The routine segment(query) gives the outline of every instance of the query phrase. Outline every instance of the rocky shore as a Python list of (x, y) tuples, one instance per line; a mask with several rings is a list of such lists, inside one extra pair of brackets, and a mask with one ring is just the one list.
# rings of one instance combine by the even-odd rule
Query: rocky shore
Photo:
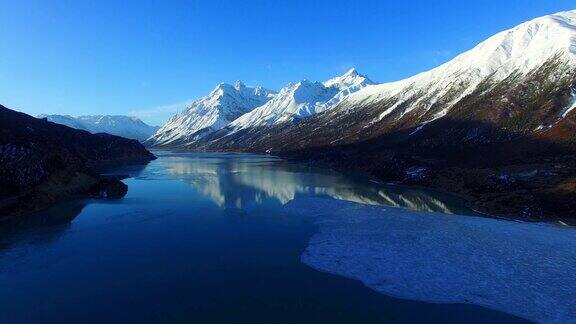
[(318, 157), (317, 152), (309, 156), (286, 154), (280, 156), (292, 160), (322, 165), (344, 173), (360, 173), (381, 182), (434, 189), (454, 194), (465, 199), (471, 209), (491, 217), (540, 222), (559, 222), (570, 225), (576, 225), (576, 155), (567, 155), (543, 160), (539, 159), (518, 163), (489, 166), (457, 164), (439, 165), (431, 160), (427, 163), (417, 162), (405, 159), (373, 159), (368, 154), (362, 159), (350, 158), (338, 159), (330, 155)]
[(30, 212), (43, 209), (63, 200), (81, 197), (104, 198), (109, 199), (123, 197), (127, 191), (127, 187), (117, 178), (102, 176), (97, 169), (106, 166), (147, 163), (155, 158), (153, 154), (146, 150), (138, 141), (105, 134), (92, 134), (88, 132), (74, 129), (14, 111), (0, 105), (0, 219), (21, 216)]

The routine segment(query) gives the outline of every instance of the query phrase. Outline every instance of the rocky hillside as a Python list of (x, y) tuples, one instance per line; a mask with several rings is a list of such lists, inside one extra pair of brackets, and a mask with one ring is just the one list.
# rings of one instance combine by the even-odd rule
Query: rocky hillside
[(132, 163), (145, 163), (156, 158), (137, 141), (106, 134), (92, 134), (86, 131), (82, 131), (17, 112), (0, 105), (0, 215), (5, 216), (45, 207), (55, 201), (76, 195), (118, 195), (126, 191), (122, 183), (114, 179), (106, 179), (99, 176), (96, 169), (102, 166)]
[[(325, 127), (325, 121), (321, 116), (307, 120), (294, 127), (279, 130), (273, 138), (260, 139), (250, 148), (262, 152), (272, 149), (278, 154), (299, 159), (321, 161), (343, 170), (360, 169), (383, 180), (435, 187), (465, 195), (473, 200), (476, 209), (496, 215), (533, 218), (564, 217), (575, 218), (576, 180), (576, 111), (565, 112), (573, 104), (572, 89), (576, 81), (576, 71), (565, 68), (567, 73), (562, 78), (552, 77), (549, 73), (557, 68), (558, 61), (549, 64), (525, 77), (513, 79), (487, 90), (489, 83), (478, 89), (455, 105), (445, 116), (423, 126), (410, 125), (409, 118), (406, 126), (383, 122), (377, 127), (364, 129), (353, 124), (358, 120), (377, 116), (379, 106), (370, 106), (346, 116), (346, 121), (352, 127), (331, 129)], [(316, 129), (317, 133), (311, 134), (309, 129)], [(339, 144), (334, 138), (343, 139)]]

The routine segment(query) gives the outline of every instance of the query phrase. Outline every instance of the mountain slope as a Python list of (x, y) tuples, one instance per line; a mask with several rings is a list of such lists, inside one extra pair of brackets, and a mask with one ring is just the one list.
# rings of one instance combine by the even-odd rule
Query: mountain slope
[(429, 71), (401, 81), (367, 86), (344, 98), (334, 107), (290, 125), (283, 124), (270, 127), (256, 127), (244, 131), (240, 140), (223, 135), (212, 139), (200, 149), (267, 152), (295, 158), (321, 161), (342, 169), (360, 169), (385, 180), (430, 186), (458, 192), (474, 200), (476, 208), (496, 214), (536, 217), (561, 210), (571, 217), (576, 217), (572, 202), (576, 200), (576, 185), (575, 141), (576, 125), (576, 10), (538, 18), (496, 35), (449, 62)]
[(323, 108), (323, 104), (335, 95), (337, 90), (325, 87), (320, 83), (313, 83), (306, 80), (294, 84), (290, 84), (282, 89), (275, 97), (264, 105), (257, 108), (250, 112), (243, 115), (226, 126), (233, 131), (241, 129), (263, 126), (268, 126), (285, 122), (290, 122), (296, 119), (304, 118), (317, 113)]
[(275, 127), (286, 127), (311, 116), (331, 109), (338, 105), (343, 99), (365, 87), (374, 83), (366, 77), (360, 74), (355, 69), (351, 69), (344, 74), (321, 83), (304, 80), (297, 83), (291, 83), (286, 86), (272, 99), (265, 104), (243, 115), (231, 122), (219, 131), (210, 134), (202, 140), (188, 146), (191, 147), (202, 147), (207, 144), (226, 146), (228, 142), (235, 146), (250, 143), (252, 138), (258, 138), (262, 136), (268, 136), (268, 130)]
[(576, 21), (576, 11), (570, 11), (538, 18), (493, 36), (469, 51), (458, 56), (449, 62), (432, 70), (401, 81), (368, 87), (352, 96), (342, 105), (349, 108), (372, 104), (393, 98), (394, 103), (383, 110), (374, 122), (396, 113), (396, 118), (400, 118), (416, 109), (422, 123), (444, 116), (452, 105), (472, 92), (489, 78), (491, 82), (500, 82), (513, 75), (525, 75), (558, 57), (567, 64), (574, 64), (575, 58), (576, 44), (574, 40)]
[[(515, 132), (538, 132), (550, 127), (572, 111), (573, 101), (566, 97), (573, 96), (573, 71), (576, 66), (576, 11), (569, 11), (536, 19), (495, 35), (466, 53), (460, 55), (451, 61), (432, 70), (401, 81), (376, 85), (369, 85), (342, 99), (334, 108), (302, 121), (293, 127), (279, 127), (260, 131), (261, 135), (245, 142), (223, 145), (217, 138), (206, 146), (211, 149), (241, 149), (247, 145), (259, 150), (285, 151), (314, 146), (332, 146), (363, 141), (400, 130), (410, 130), (415, 134), (432, 122), (443, 117), (470, 120), (480, 120), (511, 129)], [(531, 114), (525, 109), (528, 103), (522, 95), (529, 88), (539, 94), (546, 89), (559, 90), (552, 104), (532, 108)], [(480, 95), (487, 99), (486, 108), (479, 109), (478, 104), (472, 101)], [(516, 102), (511, 101), (511, 95), (517, 95)], [(533, 88), (526, 81), (537, 83)], [(251, 128), (261, 126), (254, 123)]]
[(250, 111), (255, 108), (264, 104), (269, 100), (274, 97), (274, 92), (261, 87), (251, 88), (246, 86), (238, 80), (234, 86), (223, 83), (219, 84), (209, 95), (193, 102), (186, 110), (170, 118), (145, 144), (158, 147), (164, 147), (168, 146), (173, 147), (179, 146), (196, 141), (206, 135), (227, 125), (233, 120)]
[(73, 117), (64, 115), (39, 115), (38, 118), (46, 118), (52, 122), (68, 126), (74, 128), (88, 131), (92, 133), (106, 133), (131, 139), (135, 139), (141, 141), (145, 141), (159, 129), (159, 127), (147, 125), (139, 119), (135, 117), (117, 115), (113, 116), (109, 115), (101, 115)]
[(153, 155), (149, 152), (137, 141), (107, 134), (91, 134), (86, 131), (75, 129), (17, 112), (0, 105), (0, 216), (4, 217), (32, 210), (43, 208), (61, 199), (88, 194), (110, 196), (125, 193), (126, 187), (119, 180), (100, 177), (95, 168), (112, 164), (144, 163), (154, 159)]
[(355, 69), (351, 69), (343, 75), (329, 80), (323, 83), (313, 82), (304, 80), (294, 84), (289, 84), (280, 91), (277, 96), (264, 105), (259, 107), (235, 120), (226, 127), (233, 131), (241, 129), (275, 125), (302, 119), (332, 108), (345, 97), (372, 83), (369, 79), (357, 73)]

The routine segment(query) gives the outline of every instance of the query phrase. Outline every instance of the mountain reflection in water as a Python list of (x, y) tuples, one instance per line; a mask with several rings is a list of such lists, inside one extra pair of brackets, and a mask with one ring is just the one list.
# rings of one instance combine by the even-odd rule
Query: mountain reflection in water
[(449, 201), (455, 201), (454, 197), (442, 193), (375, 183), (369, 180), (343, 176), (338, 173), (267, 156), (214, 153), (196, 154), (190, 155), (181, 154), (164, 157), (166, 168), (174, 177), (189, 183), (193, 188), (222, 208), (231, 209), (241, 209), (264, 203), (278, 203), (283, 205), (301, 196), (319, 196), (372, 205), (382, 205), (422, 211), (439, 212), (451, 214), (472, 214), (469, 210), (463, 209), (461, 200), (452, 207)]
[[(120, 200), (86, 200), (70, 201), (29, 217), (0, 224), (0, 323), (56, 322), (60, 323), (97, 322), (231, 322), (264, 323), (277, 318), (285, 322), (371, 323), (394, 322), (481, 322), (510, 323), (514, 317), (472, 305), (441, 305), (393, 298), (370, 290), (359, 282), (320, 272), (302, 263), (303, 255), (317, 235), (315, 204), (305, 204), (310, 200), (321, 200), (328, 203), (321, 209), (333, 217), (344, 215), (349, 222), (359, 225), (344, 232), (355, 235), (367, 227), (360, 224), (367, 219), (342, 205), (348, 201), (458, 214), (466, 213), (458, 199), (437, 192), (376, 184), (364, 178), (344, 176), (328, 170), (266, 156), (216, 153), (178, 153), (156, 152), (159, 158), (145, 166), (133, 166), (109, 170), (108, 174), (127, 175), (128, 195)], [(395, 244), (409, 250), (421, 247), (412, 253), (420, 264), (428, 264), (441, 251), (451, 251), (451, 243), (441, 249), (409, 233), (440, 218), (455, 222), (469, 218), (426, 213), (419, 214), (406, 210), (387, 208), (371, 220), (390, 225), (409, 224), (400, 230), (405, 240)], [(356, 248), (368, 240), (378, 240), (378, 235), (358, 235), (356, 242), (344, 241), (347, 246)], [(366, 250), (354, 264), (363, 265), (374, 260), (372, 250)], [(449, 234), (452, 226), (422, 236), (459, 235), (460, 228)], [(304, 207), (303, 217), (293, 217), (290, 208), (299, 203)], [(320, 255), (316, 261), (330, 260), (342, 250), (333, 250), (335, 254)], [(415, 259), (397, 260), (389, 258), (389, 265), (406, 264)], [(422, 285), (413, 279), (411, 287), (418, 291)], [(452, 257), (467, 257), (470, 253), (460, 253)], [(365, 205), (353, 204), (355, 208), (366, 209)], [(449, 278), (450, 271), (444, 270), (443, 275)], [(331, 236), (332, 243), (341, 236)], [(321, 196), (328, 199), (306, 199)], [(420, 246), (409, 240), (418, 240)]]

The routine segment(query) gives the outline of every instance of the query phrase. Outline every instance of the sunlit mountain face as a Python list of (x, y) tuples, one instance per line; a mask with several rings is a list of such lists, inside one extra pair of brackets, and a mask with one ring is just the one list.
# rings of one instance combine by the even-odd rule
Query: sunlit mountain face
[(164, 159), (168, 172), (189, 184), (198, 192), (222, 208), (231, 209), (243, 209), (255, 206), (269, 204), (283, 205), (299, 197), (317, 196), (367, 204), (389, 206), (424, 211), (451, 213), (466, 213), (460, 208), (450, 206), (446, 196), (437, 192), (429, 192), (376, 183), (369, 180), (343, 176), (332, 171), (320, 170), (304, 165), (266, 156), (227, 154), (212, 154), (191, 154), (187, 156), (178, 155)]

